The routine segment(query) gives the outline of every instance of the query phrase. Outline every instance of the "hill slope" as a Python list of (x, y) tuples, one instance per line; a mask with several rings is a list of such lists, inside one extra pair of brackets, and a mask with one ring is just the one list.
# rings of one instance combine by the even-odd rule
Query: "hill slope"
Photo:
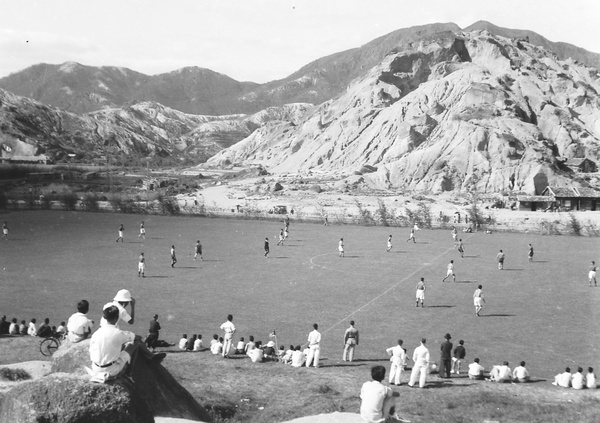
[(457, 32), (446, 31), (419, 40), (390, 53), (382, 62), (354, 81), (341, 96), (320, 106), (297, 126), (287, 124), (260, 128), (245, 140), (211, 158), (207, 164), (217, 165), (234, 162), (259, 163), (276, 173), (299, 172), (318, 172), (330, 175), (346, 175), (368, 165), (378, 170), (364, 178), (379, 188), (402, 188), (435, 192), (460, 191), (496, 192), (510, 190), (538, 193), (548, 184), (573, 177), (562, 169), (557, 157), (587, 157), (597, 162), (600, 158), (600, 82), (597, 69), (578, 64), (572, 60), (561, 61), (552, 53), (525, 41), (493, 35), (487, 31)]

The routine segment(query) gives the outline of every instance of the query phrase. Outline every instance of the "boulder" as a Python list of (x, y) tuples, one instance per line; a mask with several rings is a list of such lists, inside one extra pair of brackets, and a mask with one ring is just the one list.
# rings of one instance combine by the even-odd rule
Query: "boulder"
[(271, 191), (275, 192), (278, 191), (283, 190), (283, 186), (278, 182), (277, 182), (271, 187)]
[(9, 392), (2, 403), (0, 410), (0, 421), (13, 422), (114, 422), (154, 422), (153, 416), (173, 417), (207, 422), (211, 421), (209, 414), (175, 378), (161, 364), (149, 361), (140, 354), (137, 359), (133, 374), (134, 383), (119, 379), (102, 384), (90, 383), (85, 367), (90, 367), (89, 350), (89, 340), (74, 344), (66, 342), (53, 355), (51, 375), (32, 382), (27, 382)]
[(321, 186), (317, 184), (314, 184), (309, 187), (310, 192), (311, 191), (317, 193), (321, 193), (322, 191), (322, 190)]

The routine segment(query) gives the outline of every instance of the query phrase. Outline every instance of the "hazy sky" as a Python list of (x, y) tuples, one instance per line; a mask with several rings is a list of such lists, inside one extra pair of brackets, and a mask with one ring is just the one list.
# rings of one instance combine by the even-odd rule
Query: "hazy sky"
[(364, 44), (377, 37), (401, 28), (437, 22), (454, 22), (463, 28), (479, 20), (486, 20), (503, 27), (533, 30), (550, 40), (568, 42), (600, 54), (600, 0), (371, 0), (94, 0), (0, 0), (0, 77), (41, 62), (56, 64), (71, 61), (94, 66), (122, 66), (147, 74), (167, 72), (187, 66), (199, 66), (219, 72), (238, 80), (264, 82), (285, 77), (311, 61), (323, 56)]

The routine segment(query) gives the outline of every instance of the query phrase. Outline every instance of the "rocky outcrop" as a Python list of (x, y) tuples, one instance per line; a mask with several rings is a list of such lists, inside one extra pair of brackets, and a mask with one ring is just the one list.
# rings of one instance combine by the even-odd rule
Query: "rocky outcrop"
[(352, 169), (362, 174), (366, 166), (376, 168), (376, 172), (364, 174), (365, 182), (379, 189), (406, 189), (438, 193), (444, 191), (481, 192), (520, 191), (538, 194), (546, 185), (568, 183), (574, 175), (563, 170), (557, 162), (557, 157), (586, 157), (597, 163), (600, 159), (600, 81), (597, 70), (568, 60), (562, 61), (554, 54), (524, 40), (496, 36), (486, 31), (440, 33), (422, 38), (408, 47), (389, 54), (381, 63), (353, 82), (343, 95), (321, 105), (297, 125), (284, 124), (261, 127), (247, 138), (210, 159), (207, 165), (219, 166), (226, 161), (265, 166), (271, 173), (317, 172), (327, 175), (349, 174)]
[(0, 421), (23, 422), (57, 421), (89, 423), (100, 422), (152, 422), (156, 416), (191, 419), (197, 421), (212, 421), (204, 408), (175, 379), (161, 364), (147, 361), (142, 356), (138, 357), (133, 374), (134, 384), (122, 378), (102, 384), (91, 383), (84, 367), (89, 365), (89, 340), (76, 344), (64, 343), (52, 357), (52, 374), (37, 380), (21, 384), (7, 393), (3, 400), (0, 410)]

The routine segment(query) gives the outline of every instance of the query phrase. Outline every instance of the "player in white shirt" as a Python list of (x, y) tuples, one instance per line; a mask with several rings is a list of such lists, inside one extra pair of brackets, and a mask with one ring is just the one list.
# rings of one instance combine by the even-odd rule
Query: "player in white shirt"
[(425, 386), (427, 373), (429, 365), (430, 357), (429, 350), (425, 347), (426, 339), (422, 338), (420, 346), (416, 348), (413, 354), (413, 358), (414, 364), (411, 372), (410, 379), (408, 385), (413, 388), (418, 378), (419, 380), (419, 387), (422, 388)]
[(475, 308), (476, 315), (479, 316), (482, 309), (482, 304), (486, 301), (483, 297), (482, 290), (482, 285), (478, 285), (478, 289), (476, 289), (473, 295), (473, 299)]
[(3, 232), (2, 239), (8, 240), (8, 234), (9, 230), (8, 228), (7, 221), (5, 221), (3, 225)]
[(310, 367), (314, 359), (314, 367), (319, 368), (320, 347), (321, 335), (318, 331), (318, 324), (314, 323), (313, 326), (313, 331), (310, 332), (308, 336), (308, 344), (309, 352), (307, 356), (306, 363), (306, 367)]
[(400, 380), (403, 368), (403, 364), (406, 360), (406, 354), (402, 346), (404, 340), (399, 339), (396, 346), (386, 349), (386, 353), (390, 356), (391, 366), (389, 376), (389, 383), (392, 384), (392, 383), (398, 386), (401, 384)]
[(390, 252), (392, 248), (392, 235), (390, 234), (387, 241), (387, 250), (385, 251)]
[(144, 221), (142, 221), (140, 225), (140, 232), (138, 236), (138, 238), (142, 238), (145, 239), (146, 231)]
[(230, 314), (227, 317), (227, 321), (220, 326), (220, 329), (224, 331), (224, 340), (222, 354), (223, 358), (229, 358), (229, 352), (232, 346), (232, 341), (233, 335), (236, 330), (235, 326), (232, 321), (234, 316)]
[(138, 277), (142, 276), (143, 277), (145, 278), (145, 260), (144, 253), (142, 252), (139, 257), (138, 270)]
[(338, 244), (339, 257), (344, 257), (344, 245), (343, 238), (340, 238), (340, 240)]
[(447, 274), (442, 280), (444, 283), (447, 277), (452, 276), (453, 280), (453, 282), (456, 282), (456, 279), (454, 271), (454, 264), (453, 260), (450, 260), (450, 262), (447, 267)]
[(118, 231), (118, 237), (116, 241), (117, 243), (120, 239), (122, 243), (123, 241), (124, 243), (124, 226), (125, 225), (121, 224)]

